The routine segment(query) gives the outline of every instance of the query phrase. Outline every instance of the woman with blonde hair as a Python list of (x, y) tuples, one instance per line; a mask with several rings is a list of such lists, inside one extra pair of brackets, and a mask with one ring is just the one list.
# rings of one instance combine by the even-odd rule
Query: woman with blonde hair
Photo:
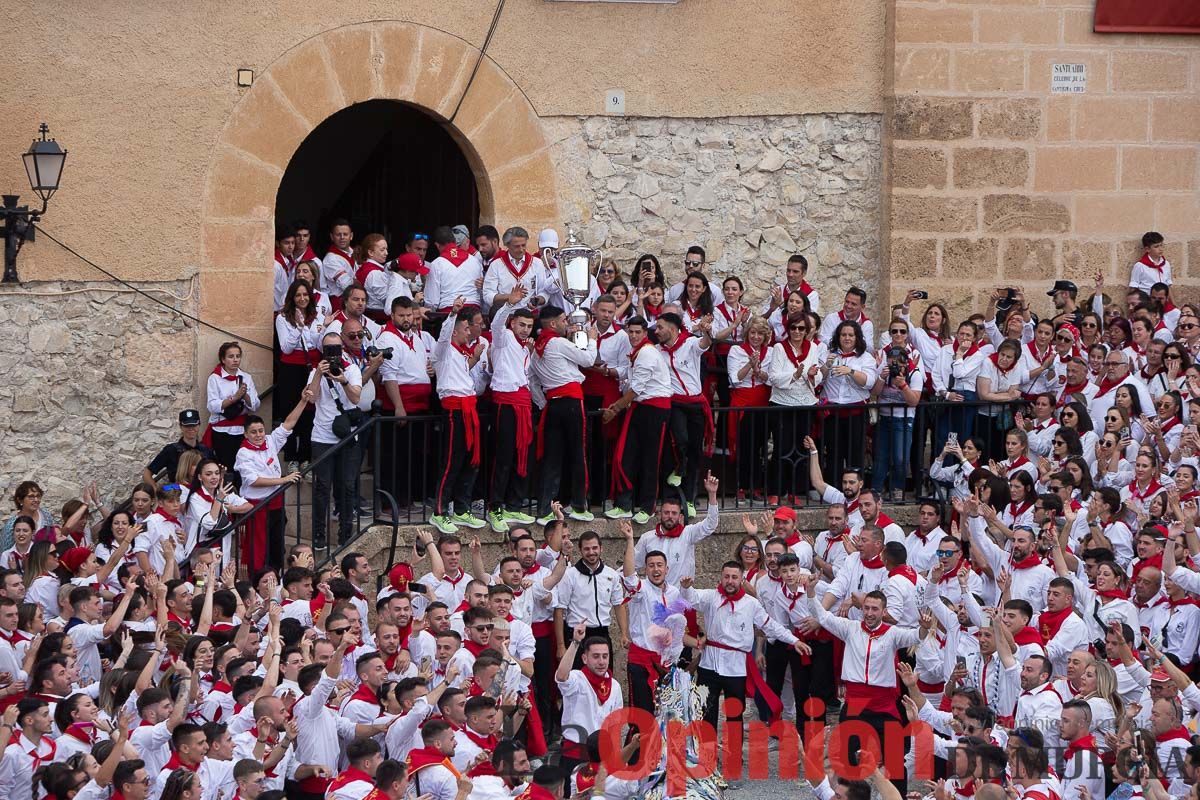
[[(727, 357), (726, 370), (730, 388), (730, 405), (735, 408), (764, 408), (770, 404), (771, 388), (768, 379), (773, 350), (771, 345), (773, 334), (770, 323), (763, 316), (751, 317), (746, 326), (745, 341), (731, 347)], [(767, 424), (764, 412), (749, 413), (730, 411), (727, 421), (727, 447), (730, 460), (737, 464), (738, 473), (737, 494), (739, 501), (762, 496), (761, 467), (765, 458), (767, 439)], [(746, 448), (739, 459), (738, 452), (739, 441)]]
[(1079, 680), (1080, 691), (1076, 698), (1088, 702), (1092, 718), (1090, 732), (1095, 738), (1102, 753), (1107, 750), (1106, 734), (1117, 734), (1124, 717), (1124, 703), (1117, 689), (1118, 682), (1114, 669), (1105, 660), (1097, 660), (1084, 670)]

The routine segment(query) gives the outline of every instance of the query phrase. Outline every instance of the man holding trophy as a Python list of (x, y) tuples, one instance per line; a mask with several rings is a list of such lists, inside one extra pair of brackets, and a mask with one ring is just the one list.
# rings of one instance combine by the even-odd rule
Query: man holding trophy
[[(597, 363), (598, 335), (596, 329), (588, 324), (588, 313), (580, 308), (568, 314), (561, 306), (547, 305), (542, 308), (539, 317), (542, 326), (535, 344), (532, 370), (543, 391), (545, 403), (538, 425), (537, 457), (542, 467), (543, 480), (539, 499), (538, 522), (544, 525), (554, 519), (551, 504), (557, 497), (565, 479), (570, 490), (569, 517), (579, 521), (591, 521), (595, 517), (588, 509), (588, 475), (585, 414), (583, 389), (584, 371)], [(601, 254), (577, 241), (569, 227), (567, 245), (556, 252), (558, 285), (564, 298), (574, 307), (587, 297)]]
[[(522, 227), (510, 227), (504, 233), (502, 239), (504, 248), (491, 263), (484, 278), (482, 293), (484, 303), (494, 312), (507, 303), (516, 306), (536, 307), (545, 304), (550, 288), (557, 285), (557, 280), (549, 274), (547, 265), (533, 253), (527, 251), (528, 232)], [(518, 300), (516, 290), (519, 285), (524, 288), (524, 296)]]

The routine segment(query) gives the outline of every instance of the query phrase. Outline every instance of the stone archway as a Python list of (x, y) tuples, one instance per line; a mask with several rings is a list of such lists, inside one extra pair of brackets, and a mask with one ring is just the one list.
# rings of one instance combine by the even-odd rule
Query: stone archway
[[(400, 100), (418, 107), (445, 124), (459, 101), (480, 52), (476, 46), (441, 30), (403, 22), (373, 22), (348, 26), (318, 34), (284, 53), (256, 77), (253, 87), (239, 100), (216, 145), (202, 205), (200, 276), (200, 315), (216, 325), (228, 327), (267, 343), (272, 340), (271, 269), (276, 191), (291, 158), (305, 138), (325, 119), (348, 106), (374, 99)], [(481, 219), (511, 221), (535, 229), (559, 222), (555, 171), (539, 117), (520, 87), (492, 59), (484, 58), (454, 121), (445, 127), (464, 152), (478, 180)], [(251, 370), (270, 373), (270, 355), (251, 347), (246, 353)], [(205, 363), (222, 335), (201, 332), (199, 362)]]

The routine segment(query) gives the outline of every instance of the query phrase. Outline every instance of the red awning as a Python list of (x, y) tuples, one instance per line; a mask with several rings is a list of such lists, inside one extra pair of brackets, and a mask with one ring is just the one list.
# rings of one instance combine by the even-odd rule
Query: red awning
[(1200, 3), (1195, 0), (1097, 0), (1094, 27), (1096, 33), (1150, 33), (1173, 34), (1200, 34)]

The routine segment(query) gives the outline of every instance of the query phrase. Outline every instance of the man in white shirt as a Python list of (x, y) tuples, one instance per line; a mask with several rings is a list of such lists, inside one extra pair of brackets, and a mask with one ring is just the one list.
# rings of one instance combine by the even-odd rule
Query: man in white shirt
[(11, 800), (33, 800), (33, 774), (43, 764), (54, 760), (56, 745), (49, 735), (53, 728), (53, 722), (47, 703), (43, 700), (28, 696), (17, 703), (17, 720), (19, 731), (5, 748), (0, 763), (0, 795)]
[(846, 293), (842, 308), (825, 316), (820, 327), (819, 339), (823, 342), (830, 342), (836, 329), (841, 322), (849, 320), (858, 323), (862, 331), (864, 341), (869, 345), (875, 341), (873, 323), (865, 314), (866, 292), (858, 287), (851, 287)]
[(462, 299), (464, 308), (480, 309), (482, 302), (481, 290), (477, 282), (484, 278), (482, 265), (478, 257), (458, 245), (456, 238), (448, 226), (440, 226), (434, 231), (433, 241), (439, 255), (430, 265), (425, 284), (425, 305), (442, 313), (449, 314), (458, 299)]
[[(358, 367), (340, 355), (335, 358), (321, 360), (309, 376), (309, 385), (317, 384), (314, 390), (316, 396), (312, 438), (313, 462), (317, 461), (340, 440), (333, 430), (334, 421), (343, 412), (357, 406), (362, 392), (362, 373)], [(328, 547), (326, 527), (329, 509), (329, 495), (332, 487), (340, 501), (335, 504), (339, 511), (339, 541), (349, 541), (357, 507), (356, 485), (361, 456), (360, 444), (343, 447), (334, 457), (322, 461), (313, 471), (313, 545), (316, 550)], [(328, 333), (322, 339), (322, 346), (342, 346), (340, 334)]]
[(806, 277), (808, 269), (807, 259), (801, 253), (790, 256), (786, 265), (784, 282), (772, 288), (769, 298), (763, 305), (760, 313), (765, 317), (770, 317), (775, 310), (786, 307), (787, 296), (794, 291), (801, 292), (808, 300), (810, 310), (814, 313), (820, 314), (820, 299), (819, 292), (807, 282)]
[(705, 480), (709, 503), (706, 516), (696, 524), (685, 525), (681, 508), (678, 502), (672, 499), (663, 500), (659, 508), (659, 522), (655, 527), (643, 533), (638, 540), (636, 550), (636, 568), (643, 569), (647, 552), (658, 551), (666, 554), (668, 562), (667, 582), (678, 585), (684, 577), (695, 578), (695, 551), (697, 544), (715, 532), (719, 523), (718, 498), (719, 480), (709, 472)]
[[(564, 650), (555, 674), (555, 679), (563, 701), (562, 717), (563, 721), (561, 766), (570, 773), (574, 768), (588, 759), (586, 744), (588, 736), (599, 729), (608, 716), (624, 706), (621, 686), (613, 677), (610, 670), (611, 643), (601, 636), (587, 636), (588, 626), (582, 623), (573, 626), (571, 642)], [(571, 668), (578, 661), (579, 668)]]
[(1048, 746), (1053, 747), (1057, 746), (1056, 724), (1062, 713), (1063, 701), (1052, 685), (1052, 664), (1049, 659), (1041, 655), (1030, 655), (1023, 663), (1020, 676), (1021, 693), (1017, 700), (1015, 718), (1015, 727), (1031, 727), (1043, 732)]
[(98, 644), (113, 635), (122, 624), (134, 592), (123, 592), (120, 601), (106, 620), (104, 618), (102, 597), (94, 588), (84, 586), (72, 589), (68, 601), (71, 608), (71, 617), (66, 627), (67, 634), (74, 642), (76, 653), (76, 664), (82, 685), (97, 683), (104, 677)]
[(938, 560), (937, 552), (945, 533), (940, 526), (942, 515), (941, 503), (932, 499), (922, 499), (918, 507), (918, 527), (903, 540), (908, 554), (908, 564), (920, 573), (927, 573)]
[(492, 399), (496, 409), (494, 428), (495, 442), (492, 458), (488, 521), (493, 531), (507, 534), (511, 523), (526, 525), (534, 522), (535, 518), (519, 510), (529, 494), (529, 482), (533, 440), (532, 397), (529, 387), (530, 365), (533, 347), (532, 332), (534, 324), (533, 312), (519, 305), (527, 290), (524, 284), (519, 284), (508, 294), (495, 315), (492, 326), (492, 344), (489, 353), (492, 371)]
[(887, 571), (881, 555), (884, 545), (884, 534), (879, 528), (865, 528), (856, 535), (857, 551), (849, 555), (831, 583), (822, 600), (824, 607), (829, 610), (839, 603), (838, 614), (844, 614), (851, 619), (861, 619), (860, 609), (866, 594), (881, 589), (887, 578)]
[(351, 242), (353, 238), (352, 228), (346, 219), (338, 218), (332, 221), (330, 229), (330, 247), (322, 261), (319, 279), (323, 290), (330, 300), (334, 311), (341, 309), (341, 298), (344, 290), (353, 282), (358, 266), (351, 251)]
[(542, 326), (536, 341), (533, 371), (545, 395), (545, 405), (538, 423), (537, 454), (542, 470), (542, 485), (539, 497), (538, 523), (543, 525), (555, 519), (551, 508), (565, 478), (571, 489), (569, 517), (578, 521), (591, 522), (595, 517), (588, 509), (588, 490), (589, 482), (582, 383), (584, 378), (582, 370), (596, 362), (598, 335), (594, 328), (586, 328), (587, 345), (584, 350), (579, 348), (567, 337), (572, 333), (564, 310), (556, 306), (544, 306), (538, 315)]
[[(608, 425), (621, 412), (626, 411), (613, 459), (613, 484), (617, 491), (613, 507), (604, 513), (610, 519), (633, 518), (639, 525), (648, 522), (657, 500), (659, 485), (659, 468), (671, 410), (671, 384), (666, 358), (660, 350), (653, 346), (645, 319), (636, 315), (627, 322), (624, 331), (631, 349), (628, 356), (630, 362), (622, 384), (623, 394), (604, 410), (603, 421)], [(637, 446), (627, 446), (633, 441)]]
[[(384, 409), (397, 417), (423, 415), (429, 413), (432, 390), (431, 379), (434, 373), (431, 356), (437, 344), (431, 334), (420, 329), (420, 306), (408, 297), (397, 297), (391, 303), (391, 317), (378, 336), (376, 346), (381, 349), (391, 348), (393, 356), (383, 361), (379, 373), (382, 382)], [(381, 480), (395, 498), (401, 510), (413, 502), (422, 502), (427, 496), (427, 469), (406, 470), (404, 458), (429, 452), (432, 439), (427, 425), (387, 425), (381, 429), (382, 447), (376, 457), (380, 459)]]
[(654, 688), (663, 671), (668, 665), (664, 665), (649, 639), (649, 631), (656, 608), (668, 606), (679, 598), (680, 588), (668, 582), (668, 557), (661, 551), (650, 551), (643, 556), (645, 578), (639, 578), (635, 568), (635, 548), (632, 525), (622, 521), (620, 528), (626, 539), (625, 557), (623, 561), (623, 580), (625, 591), (630, 597), (628, 605), (630, 642), (628, 652), (627, 665), (630, 705), (654, 714)]
[(522, 227), (511, 227), (503, 233), (504, 247), (490, 263), (483, 280), (482, 299), (488, 308), (494, 309), (506, 303), (521, 307), (528, 306), (531, 298), (538, 297), (544, 301), (546, 297), (544, 291), (552, 282), (541, 259), (527, 251), (528, 232)]
[(1117, 388), (1127, 385), (1138, 394), (1142, 409), (1155, 408), (1153, 400), (1145, 384), (1132, 374), (1132, 366), (1128, 354), (1122, 350), (1115, 350), (1105, 355), (1103, 371), (1098, 377), (1098, 388), (1096, 394), (1089, 403), (1089, 414), (1093, 420), (1102, 420), (1115, 402)]
[(588, 637), (610, 638), (609, 627), (614, 615), (622, 632), (628, 631), (628, 610), (624, 603), (625, 595), (619, 574), (611, 567), (603, 563), (600, 537), (595, 531), (586, 531), (579, 537), (578, 546), (582, 557), (573, 567), (567, 568), (566, 573), (557, 586), (557, 598), (555, 614), (555, 632), (559, 653), (566, 649), (566, 635), (580, 624), (585, 625)]
[(446, 447), (436, 479), (434, 514), (430, 521), (442, 534), (453, 535), (460, 524), (475, 529), (483, 528), (487, 523), (474, 515), (471, 509), (472, 491), (481, 460), (482, 444), (475, 383), (471, 373), (486, 352), (486, 343), (479, 340), (472, 341), (473, 333), (472, 324), (479, 310), (464, 306), (460, 298), (451, 308), (455, 315), (445, 320), (436, 346), (434, 362), (438, 394), (447, 417)]
[(689, 334), (680, 315), (673, 311), (663, 313), (658, 319), (654, 330), (661, 350), (666, 357), (672, 392), (669, 429), (672, 445), (672, 470), (666, 480), (668, 486), (677, 487), (689, 519), (695, 516), (695, 503), (697, 496), (702, 455), (711, 452), (714, 430), (710, 401), (703, 389), (703, 356), (711, 345), (711, 314), (696, 326), (696, 335)]
[(768, 711), (772, 721), (782, 714), (782, 703), (768, 685), (759, 670), (754, 656), (755, 632), (760, 631), (771, 641), (781, 641), (803, 655), (811, 655), (811, 649), (789, 630), (772, 619), (759, 601), (745, 593), (742, 570), (738, 563), (730, 561), (723, 565), (717, 589), (699, 590), (692, 588), (690, 578), (683, 581), (681, 596), (702, 614), (705, 621), (706, 637), (702, 642), (702, 653), (696, 680), (709, 689), (704, 719), (716, 732), (722, 696), (735, 702), (734, 714), (727, 715), (728, 722), (741, 727), (748, 682), (754, 687), (755, 698)]
[(463, 779), (450, 760), (455, 755), (456, 741), (451, 723), (443, 719), (431, 719), (421, 729), (422, 747), (412, 750), (409, 754), (407, 763), (409, 778), (418, 796), (438, 800), (455, 800), (459, 795), (459, 786)]
[(1060, 764), (1057, 768), (1062, 778), (1062, 797), (1100, 797), (1104, 795), (1105, 779), (1105, 767), (1101, 762), (1097, 743), (1090, 731), (1092, 719), (1091, 709), (1087, 701), (1071, 699), (1062, 704), (1058, 726), (1059, 740), (1065, 745)]

